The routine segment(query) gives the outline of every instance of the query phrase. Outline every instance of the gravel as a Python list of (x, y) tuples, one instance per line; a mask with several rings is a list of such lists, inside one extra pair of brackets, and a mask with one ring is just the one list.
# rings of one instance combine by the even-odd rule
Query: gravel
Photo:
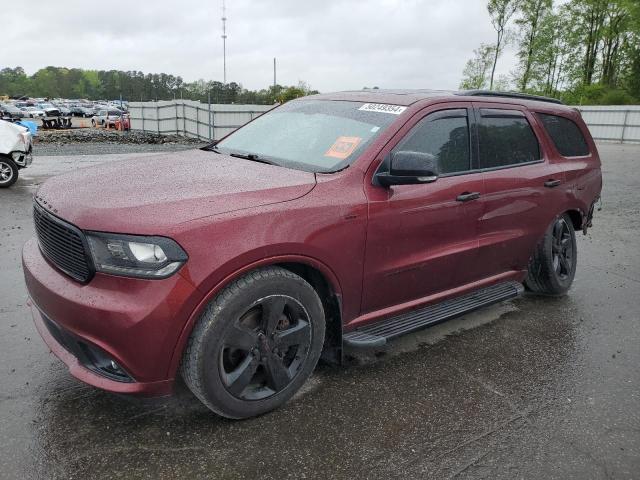
[(207, 143), (200, 140), (176, 135), (161, 135), (139, 131), (121, 132), (113, 130), (91, 129), (84, 129), (40, 131), (34, 141), (34, 155), (87, 155), (175, 151), (202, 147)]

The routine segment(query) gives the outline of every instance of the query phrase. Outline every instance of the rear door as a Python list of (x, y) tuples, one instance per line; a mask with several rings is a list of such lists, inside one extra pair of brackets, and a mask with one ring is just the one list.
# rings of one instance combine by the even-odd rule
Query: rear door
[[(477, 252), (477, 222), (483, 210), (478, 199), (484, 192), (482, 173), (474, 169), (473, 135), (470, 129), (472, 111), (469, 104), (454, 103), (430, 108), (409, 121), (380, 155), (387, 162), (390, 152), (408, 150), (431, 154), (437, 158), (440, 171), (440, 177), (433, 183), (414, 185), (397, 185), (386, 188), (369, 184), (365, 185), (369, 202), (369, 212), (363, 285), (362, 314), (414, 300), (470, 282), (478, 276), (475, 269)], [(463, 201), (459, 196), (472, 193), (477, 194)]]
[(542, 131), (534, 116), (525, 107), (504, 104), (474, 103), (477, 122), (479, 149), (479, 166), (483, 173), (486, 192), (482, 199), (484, 211), (479, 223), (479, 266), (485, 278), (508, 272), (526, 269), (531, 254), (564, 201), (561, 185), (564, 181), (564, 176), (558, 164), (548, 153), (548, 146), (542, 140)]

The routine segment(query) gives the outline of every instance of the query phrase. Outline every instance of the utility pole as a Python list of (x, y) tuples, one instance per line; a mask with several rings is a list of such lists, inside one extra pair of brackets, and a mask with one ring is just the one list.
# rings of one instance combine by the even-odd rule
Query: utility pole
[(222, 31), (223, 33), (221, 37), (223, 40), (223, 83), (225, 86), (227, 82), (226, 77), (226, 41), (227, 37), (226, 32), (226, 9), (225, 0), (222, 0)]
[(275, 95), (276, 85), (277, 85), (276, 78), (276, 59), (274, 56), (273, 63), (273, 79), (274, 93)]

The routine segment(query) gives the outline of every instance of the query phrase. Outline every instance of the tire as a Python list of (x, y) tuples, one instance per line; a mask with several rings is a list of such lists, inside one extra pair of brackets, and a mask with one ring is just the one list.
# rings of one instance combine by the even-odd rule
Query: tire
[(311, 375), (319, 359), (324, 341), (325, 319), (321, 300), (312, 286), (299, 276), (285, 269), (273, 266), (255, 270), (228, 285), (211, 301), (196, 323), (184, 352), (181, 367), (182, 378), (195, 396), (214, 412), (227, 418), (240, 419), (256, 416), (278, 408), (289, 400)]
[(0, 188), (7, 188), (13, 185), (17, 180), (19, 175), (19, 171), (18, 167), (12, 159), (4, 156), (0, 156)]
[(572, 285), (577, 265), (577, 249), (575, 232), (571, 218), (566, 213), (555, 219), (553, 223), (549, 226), (542, 240), (538, 245), (530, 261), (525, 286), (532, 292), (549, 295), (561, 295), (566, 293)]
[(96, 123), (95, 120), (92, 119), (91, 123), (94, 128), (96, 127)]

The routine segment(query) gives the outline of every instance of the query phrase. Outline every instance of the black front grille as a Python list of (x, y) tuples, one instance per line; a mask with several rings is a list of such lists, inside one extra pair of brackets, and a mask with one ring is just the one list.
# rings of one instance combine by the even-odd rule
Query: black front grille
[(62, 271), (76, 280), (83, 282), (89, 281), (92, 276), (92, 269), (89, 263), (84, 236), (79, 229), (51, 214), (34, 201), (34, 221), (39, 245), (43, 255)]

